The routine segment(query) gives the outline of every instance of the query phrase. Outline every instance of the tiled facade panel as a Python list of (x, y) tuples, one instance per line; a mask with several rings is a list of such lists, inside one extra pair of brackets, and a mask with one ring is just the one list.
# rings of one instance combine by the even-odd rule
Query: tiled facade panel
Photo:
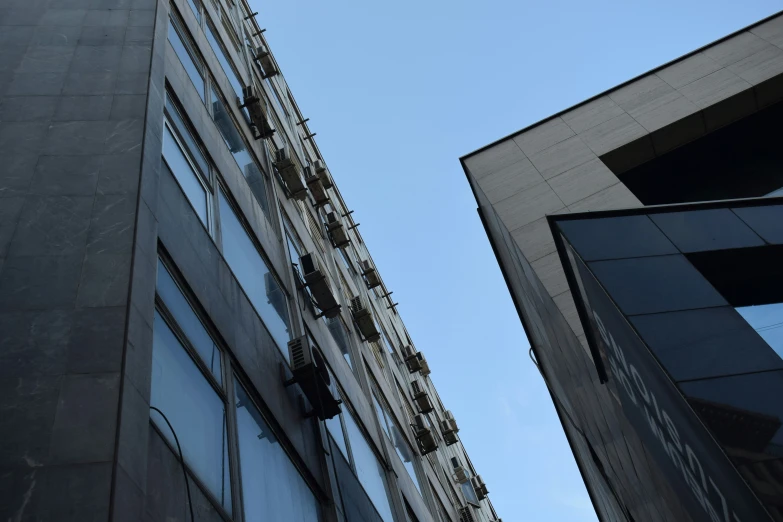
[[(113, 476), (129, 477), (122, 468), (112, 469), (117, 456), (118, 419), (130, 398), (123, 391), (123, 368), (137, 202), (156, 2), (152, 0), (7, 0), (0, 5), (0, 283), (0, 437), (4, 442), (0, 460), (0, 518), (7, 520), (108, 520)], [(137, 486), (120, 481), (126, 493)]]

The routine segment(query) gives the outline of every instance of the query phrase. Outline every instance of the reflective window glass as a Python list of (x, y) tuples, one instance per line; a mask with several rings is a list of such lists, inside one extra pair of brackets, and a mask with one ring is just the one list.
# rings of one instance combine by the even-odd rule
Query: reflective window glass
[(355, 273), (355, 271), (346, 251), (342, 248), (337, 249), (339, 253), (344, 265), (350, 273)]
[(169, 311), (192, 345), (199, 354), (218, 382), (222, 384), (221, 363), (221, 355), (219, 349), (171, 276), (164, 264), (159, 259), (157, 275), (157, 292)]
[(270, 212), (265, 177), (248, 151), (247, 146), (223, 102), (216, 91), (212, 88), (212, 96), (213, 118), (223, 139), (241, 170), (264, 213), (268, 217)]
[(209, 163), (201, 149), (196, 142), (196, 140), (185, 123), (179, 111), (168, 94), (166, 95), (166, 112), (180, 139), (184, 141), (192, 159), (200, 169), (205, 178), (209, 176)]
[(192, 52), (184, 42), (173, 20), (169, 19), (168, 39), (179, 59), (200, 96), (203, 102), (205, 98), (205, 86), (204, 79), (201, 72), (201, 65), (193, 57)]
[[(227, 444), (226, 417), (225, 405), (178, 340), (160, 314), (156, 312), (154, 322), (152, 379), (151, 386), (151, 405), (161, 410), (173, 427), (181, 447), (185, 462), (227, 510), (231, 513), (231, 498), (230, 475)], [(157, 412), (151, 410), (151, 417), (171, 445), (176, 449), (176, 442), (167, 424)]]
[(332, 336), (342, 353), (344, 358), (350, 367), (353, 369), (353, 365), (350, 352), (348, 337), (345, 327), (339, 317), (329, 318), (324, 317), (324, 319)]
[(775, 190), (765, 195), (765, 197), (774, 197), (783, 196), (783, 187), (780, 188)]
[(737, 311), (769, 345), (779, 356), (783, 357), (783, 303), (772, 303), (774, 304), (740, 307), (736, 308)]
[(198, 0), (188, 0), (188, 2), (197, 20), (200, 22), (200, 13), (198, 4)]
[(242, 84), (239, 80), (222, 45), (219, 41), (212, 23), (208, 21), (206, 25), (205, 34), (206, 32), (207, 39), (214, 52), (234, 91), (238, 99), (242, 99)]
[(186, 196), (194, 208), (199, 217), (204, 224), (208, 226), (207, 192), (205, 188), (198, 178), (197, 174), (177, 141), (174, 137), (168, 125), (164, 125), (163, 148), (163, 156), (169, 168), (179, 183)]
[(393, 522), (393, 518), (385, 484), (385, 471), (350, 413), (346, 410), (343, 415), (352, 452), (355, 471), (360, 482), (382, 519), (386, 522)]
[(380, 424), (395, 449), (400, 460), (403, 464), (417, 489), (421, 494), (421, 490), (413, 463), (414, 458), (414, 454), (407, 442), (401, 430), (395, 421), (386, 402), (382, 404), (376, 396), (379, 392), (376, 388), (373, 394), (373, 401)]
[(241, 385), (235, 381), (237, 422), (237, 435), (239, 447), (239, 464), (241, 473), (245, 520), (249, 522), (283, 521), (300, 522), (319, 522), (319, 505), (314, 495), (277, 440), (258, 410), (253, 404)]
[(271, 335), (286, 358), (288, 357), (287, 344), (290, 338), (286, 296), (259, 253), (222, 191), (219, 202), (220, 208), (223, 255), (243, 289), (259, 314)]
[(473, 489), (472, 485), (470, 481), (460, 484), (461, 488), (466, 500), (467, 501), (476, 505), (480, 505), (474, 489)]

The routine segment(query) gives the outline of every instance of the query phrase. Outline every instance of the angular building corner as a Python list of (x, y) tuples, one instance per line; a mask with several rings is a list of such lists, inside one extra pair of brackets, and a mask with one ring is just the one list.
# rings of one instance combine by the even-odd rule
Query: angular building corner
[(425, 347), (415, 347), (336, 183), (341, 174), (330, 172), (247, 0), (4, 0), (0, 6), (0, 441), (0, 520), (147, 520), (457, 522), (499, 520), (459, 437), (457, 419), (445, 408), (429, 376)]
[(783, 14), (779, 13), (460, 159), (479, 207), (479, 213), (599, 519), (633, 521), (783, 520), (783, 333), (783, 218), (783, 126)]

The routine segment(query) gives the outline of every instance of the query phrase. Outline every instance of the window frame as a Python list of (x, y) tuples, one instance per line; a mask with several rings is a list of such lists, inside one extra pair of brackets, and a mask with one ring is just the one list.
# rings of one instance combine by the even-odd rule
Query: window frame
[[(188, 30), (186, 25), (183, 20), (181, 14), (173, 4), (170, 4), (169, 19), (170, 24), (174, 29), (179, 39), (197, 70), (202, 79), (201, 92), (198, 92), (203, 103), (207, 103), (209, 83), (208, 79), (209, 75), (209, 69), (198, 48)], [(167, 40), (171, 46), (180, 63), (187, 73), (187, 69), (176, 49), (169, 39), (167, 34)], [(198, 86), (194, 83), (189, 73), (187, 75), (194, 87), (198, 91)]]

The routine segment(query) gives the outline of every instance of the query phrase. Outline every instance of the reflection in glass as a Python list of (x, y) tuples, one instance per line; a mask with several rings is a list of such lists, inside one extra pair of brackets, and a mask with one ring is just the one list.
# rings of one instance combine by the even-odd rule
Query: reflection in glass
[(353, 461), (358, 479), (381, 517), (386, 522), (393, 522), (389, 499), (387, 495), (384, 478), (385, 472), (349, 411), (345, 410), (343, 416), (353, 456)]
[(207, 192), (198, 178), (197, 174), (186, 157), (167, 125), (164, 125), (163, 148), (163, 156), (169, 168), (176, 178), (185, 194), (203, 223), (207, 226)]
[(157, 274), (157, 292), (165, 304), (167, 308), (190, 342), (219, 383), (222, 384), (221, 363), (220, 351), (171, 276), (164, 264), (159, 259)]
[[(184, 459), (198, 477), (230, 513), (231, 509), (231, 493), (226, 428), (225, 405), (160, 315), (156, 311), (154, 322), (153, 361), (150, 404), (163, 412), (175, 431), (182, 449)], [(177, 446), (170, 429), (157, 412), (151, 411), (151, 417), (173, 448)]]
[(222, 46), (218, 40), (211, 22), (207, 22), (205, 31), (208, 41), (214, 52), (234, 91), (238, 99), (242, 99), (242, 85), (237, 76)]
[(765, 197), (774, 197), (783, 196), (783, 187), (780, 188), (775, 190), (765, 195)]
[(783, 357), (783, 303), (772, 303), (774, 304), (740, 307), (736, 308), (737, 312), (742, 316), (779, 356)]
[(266, 183), (265, 177), (248, 151), (247, 146), (223, 102), (215, 90), (212, 89), (213, 104), (213, 118), (220, 133), (247, 181), (256, 199), (260, 205), (265, 215), (269, 217), (269, 207)]
[(284, 356), (288, 357), (287, 344), (290, 339), (289, 330), (289, 321), (285, 295), (265, 263), (222, 191), (220, 191), (219, 202), (220, 208), (223, 254), (228, 264)]
[(245, 519), (249, 522), (283, 521), (298, 522), (319, 522), (319, 509), (317, 500), (246, 393), (239, 383), (235, 381), (237, 422), (237, 433)]
[(470, 481), (460, 484), (461, 489), (467, 501), (474, 504), (478, 506), (480, 504), (472, 485)]
[(333, 338), (338, 346), (346, 361), (351, 369), (353, 368), (348, 339), (345, 327), (339, 317), (339, 316), (332, 318), (323, 317)]
[(169, 19), (168, 39), (188, 75), (202, 100), (203, 102), (205, 98), (204, 85), (205, 87), (204, 79), (201, 73), (201, 67), (196, 62), (180, 36), (178, 31), (174, 24), (173, 20)]
[(180, 114), (178, 110), (175, 106), (168, 93), (166, 96), (166, 112), (169, 117), (169, 120), (174, 126), (180, 139), (184, 141), (190, 155), (201, 171), (204, 176), (209, 176), (209, 165), (207, 160)]
[(199, 9), (197, 4), (197, 0), (188, 0), (188, 2), (198, 22), (199, 21), (200, 23), (200, 14)]

